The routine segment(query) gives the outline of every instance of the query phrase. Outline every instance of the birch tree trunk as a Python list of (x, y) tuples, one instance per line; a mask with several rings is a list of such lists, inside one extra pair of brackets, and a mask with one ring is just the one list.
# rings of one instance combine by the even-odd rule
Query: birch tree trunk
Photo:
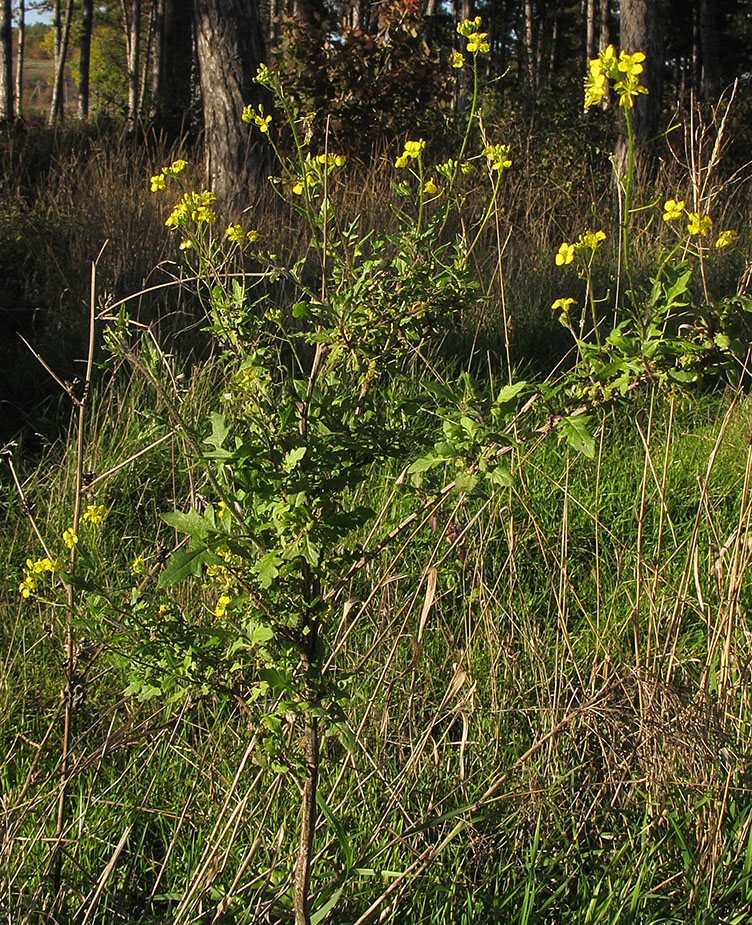
[(89, 116), (90, 60), (92, 30), (93, 26), (93, 6), (94, 0), (82, 0), (81, 32), (79, 46), (79, 72), (78, 105), (78, 115), (81, 120), (87, 121)]
[(0, 123), (9, 124), (13, 121), (14, 114), (13, 95), (12, 46), (11, 0), (0, 0)]
[(17, 118), (21, 118), (23, 110), (23, 76), (25, 44), (25, 0), (19, 0), (18, 9), (18, 25), (17, 54), (15, 78), (15, 114)]
[(53, 11), (54, 45), (55, 51), (53, 86), (49, 120), (51, 125), (64, 118), (64, 79), (73, 10), (73, 0), (67, 0), (64, 17), (61, 8), (61, 0), (55, 0)]
[(138, 114), (140, 47), (141, 11), (141, 0), (131, 0), (130, 9), (124, 0), (122, 5), (126, 38), (128, 99), (126, 128), (129, 133), (135, 130)]

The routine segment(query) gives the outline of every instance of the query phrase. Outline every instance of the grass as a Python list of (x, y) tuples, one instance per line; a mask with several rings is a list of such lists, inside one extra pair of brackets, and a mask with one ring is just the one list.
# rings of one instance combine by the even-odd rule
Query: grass
[[(323, 739), (312, 901), (315, 920), (342, 923), (744, 923), (752, 912), (752, 801), (749, 788), (750, 708), (746, 675), (750, 660), (750, 398), (741, 390), (703, 393), (688, 403), (652, 390), (598, 417), (593, 462), (550, 439), (532, 439), (516, 447), (514, 484), (483, 497), (454, 496), (425, 517), (402, 546), (383, 551), (345, 590), (327, 634), (331, 673), (345, 693), (344, 736)], [(294, 755), (265, 748), (270, 736), (241, 697), (213, 691), (174, 699), (126, 694), (134, 677), (159, 683), (191, 654), (185, 626), (204, 621), (214, 605), (210, 588), (180, 588), (160, 623), (140, 608), (129, 587), (152, 581), (179, 539), (160, 514), (202, 505), (210, 490), (173, 424), (172, 410), (139, 373), (116, 366), (94, 382), (87, 407), (83, 461), (77, 457), (75, 415), (66, 397), (46, 403), (47, 421), (7, 385), (3, 395), (27, 430), (4, 450), (0, 497), (4, 513), (0, 641), (0, 910), (9, 922), (241, 923), (290, 921), (299, 802)], [(3, 221), (18, 232), (17, 256), (34, 246), (53, 272), (22, 262), (15, 277), (27, 313), (38, 293), (63, 293), (59, 316), (49, 309), (23, 329), (62, 379), (80, 372), (74, 339), (53, 352), (70, 323), (82, 338), (90, 262), (106, 236), (113, 239), (98, 268), (101, 290), (115, 298), (172, 280), (163, 293), (134, 297), (128, 305), (168, 336), (170, 369), (184, 417), (204, 422), (224, 386), (223, 369), (196, 334), (161, 320), (165, 313), (193, 320), (196, 306), (182, 286), (158, 213), (142, 182), (171, 151), (130, 148), (94, 131), (84, 150), (56, 135), (36, 160), (5, 150), (13, 191), (4, 204)], [(510, 363), (546, 374), (565, 350), (548, 305), (561, 292), (550, 254), (572, 233), (566, 221), (581, 193), (562, 183), (541, 185), (534, 170), (515, 179), (505, 204), (504, 229), (524, 230), (505, 250), (505, 294), (511, 333)], [(74, 594), (75, 652), (66, 651), (70, 609), (54, 598), (19, 599), (24, 559), (43, 555), (37, 531), (52, 544), (71, 522), (78, 468), (86, 474), (85, 500), (108, 505), (104, 526), (80, 542), (104, 581)], [(497, 382), (508, 374), (499, 282), (491, 246), (478, 249), (477, 277), (489, 280), (486, 298), (434, 360), (448, 376), (459, 363)], [(345, 184), (334, 193), (372, 228), (391, 221), (377, 192), (390, 175), (385, 165)], [(264, 199), (257, 207), (258, 227), (280, 249), (298, 250), (302, 231)], [(391, 501), (396, 473), (375, 465), (361, 501), (380, 511)], [(72, 656), (77, 675), (70, 750), (63, 759), (65, 664)], [(605, 214), (607, 185), (593, 175), (587, 197)], [(37, 388), (41, 372), (14, 354), (15, 369)], [(645, 231), (645, 274), (663, 232)], [(291, 712), (282, 728), (292, 744), (301, 723)], [(60, 826), (61, 775), (69, 808)]]
[[(320, 806), (315, 909), (339, 895), (334, 922), (359, 922), (373, 903), (383, 922), (742, 922), (750, 912), (752, 849), (746, 765), (749, 737), (745, 667), (751, 654), (745, 628), (748, 503), (745, 486), (750, 402), (742, 393), (724, 401), (710, 395), (690, 409), (659, 404), (604, 420), (596, 466), (548, 442), (531, 449), (515, 489), (500, 491), (478, 508), (458, 503), (397, 556), (372, 567), (368, 603), (331, 638), (338, 673), (351, 684), (347, 721), (355, 742), (352, 754), (327, 739)], [(18, 599), (9, 581), (4, 608), (0, 719), (6, 757), (2, 765), (4, 876), (0, 903), (15, 915), (57, 921), (283, 921), (295, 826), (295, 792), (287, 771), (259, 764), (258, 734), (241, 708), (207, 697), (172, 706), (122, 697), (129, 671), (121, 632), (92, 625), (92, 642), (81, 641), (84, 672), (69, 778), (71, 809), (65, 839), (65, 914), (48, 905), (50, 841), (54, 830), (59, 755), (62, 613)], [(123, 570), (136, 553), (172, 544), (158, 515), (200, 488), (172, 469), (171, 437), (96, 487), (113, 507), (96, 554)], [(89, 454), (95, 472), (105, 472), (169, 432), (154, 425), (150, 398), (134, 383), (101, 391), (92, 411)], [(75, 460), (61, 448), (23, 475), (24, 492), (39, 527), (52, 536), (66, 520)], [(13, 486), (3, 479), (8, 522), (2, 560), (9, 576), (38, 548)], [(198, 377), (197, 409), (210, 392)], [(109, 647), (92, 659), (102, 634)], [(119, 440), (112, 440), (112, 420), (120, 421)]]

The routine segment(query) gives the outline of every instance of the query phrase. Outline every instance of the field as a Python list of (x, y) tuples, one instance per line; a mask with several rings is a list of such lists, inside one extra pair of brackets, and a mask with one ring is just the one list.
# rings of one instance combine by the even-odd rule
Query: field
[[(215, 216), (196, 151), (137, 143), (102, 123), (76, 135), (43, 130), (5, 145), (2, 264), (9, 283), (2, 307), (4, 432), (0, 694), (0, 907), (7, 922), (114, 923), (392, 922), (439, 923), (746, 923), (752, 915), (750, 542), (752, 405), (748, 393), (749, 184), (715, 170), (694, 219), (689, 214), (694, 179), (679, 168), (615, 191), (609, 171), (552, 161), (540, 138), (540, 161), (523, 159), (524, 129), (506, 145), (483, 145), (468, 131), (473, 173), (413, 142), (374, 165), (344, 164), (329, 151), (289, 162), (277, 197), (266, 184), (254, 191), (252, 212)], [(583, 165), (589, 134), (584, 129), (572, 155)], [(690, 231), (712, 212), (714, 237)]]

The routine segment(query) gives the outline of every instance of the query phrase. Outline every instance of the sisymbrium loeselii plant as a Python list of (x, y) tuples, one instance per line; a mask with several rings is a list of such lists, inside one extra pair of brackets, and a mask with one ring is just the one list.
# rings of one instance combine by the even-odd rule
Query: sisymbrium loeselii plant
[[(649, 91), (641, 82), (645, 57), (642, 52), (618, 52), (610, 45), (591, 61), (585, 81), (584, 109), (607, 102), (609, 88), (615, 96), (626, 125), (627, 156), (624, 174), (620, 175), (614, 162), (622, 203), (622, 220), (619, 230), (619, 253), (626, 287), (617, 279), (611, 314), (607, 313), (609, 292), (599, 297), (594, 290), (593, 267), (597, 250), (607, 238), (606, 230), (586, 230), (573, 242), (563, 242), (554, 257), (557, 267), (574, 266), (585, 284), (582, 308), (572, 295), (556, 299), (551, 306), (575, 340), (580, 362), (573, 374), (575, 394), (599, 402), (629, 392), (643, 382), (653, 382), (672, 388), (685, 388), (710, 375), (738, 376), (748, 345), (752, 319), (752, 301), (739, 295), (713, 304), (708, 291), (704, 269), (709, 253), (732, 246), (738, 235), (735, 229), (722, 230), (712, 247), (708, 244), (714, 220), (700, 208), (688, 212), (685, 200), (670, 198), (646, 207), (632, 205), (635, 146), (631, 112), (639, 96)], [(652, 219), (660, 216), (673, 233), (674, 243), (665, 250), (647, 287), (635, 284), (632, 271), (632, 225), (638, 213), (644, 215), (647, 209)], [(703, 300), (698, 303), (692, 292), (693, 261), (700, 266)]]
[[(509, 466), (502, 459), (512, 444), (505, 432), (523, 398), (525, 383), (507, 388), (491, 403), (474, 394), (469, 378), (415, 394), (413, 368), (426, 364), (432, 338), (452, 325), (454, 315), (478, 298), (468, 259), (475, 242), (492, 217), (511, 158), (507, 145), (486, 143), (469, 157), (478, 111), (478, 57), (490, 50), (478, 19), (461, 25), (476, 86), (458, 158), (428, 168), (426, 141), (409, 138), (395, 161), (396, 232), (368, 230), (338, 214), (331, 192), (346, 161), (337, 151), (312, 149), (305, 125), (275, 74), (263, 65), (256, 78), (275, 98), (275, 114), (247, 106), (241, 117), (273, 147), (281, 172), (270, 180), (276, 192), (308, 225), (308, 247), (303, 258), (291, 264), (265, 251), (257, 232), (237, 220), (217, 235), (214, 195), (181, 189), (182, 161), (150, 179), (157, 195), (177, 186), (181, 194), (165, 223), (180, 235), (181, 247), (198, 280), (210, 331), (223, 355), (226, 382), (209, 421), (188, 421), (168, 391), (146, 347), (124, 347), (129, 319), (124, 314), (108, 342), (145, 372), (160, 391), (207, 481), (203, 506), (164, 514), (164, 520), (184, 538), (154, 583), (140, 581), (131, 594), (131, 628), (150, 626), (148, 637), (137, 640), (132, 693), (144, 697), (226, 692), (256, 711), (262, 731), (255, 757), (259, 763), (294, 779), (302, 797), (291, 903), (297, 925), (311, 922), (309, 899), (322, 739), (336, 736), (347, 749), (353, 746), (346, 713), (352, 682), (330, 658), (343, 604), (376, 554), (407, 531), (419, 511), (434, 510), (449, 493), (509, 483)], [(487, 207), (463, 234), (445, 233), (450, 215), (463, 207), (457, 188), (461, 176), (480, 169), (489, 181)], [(399, 528), (360, 500), (377, 467), (395, 472), (397, 502), (413, 510)], [(198, 583), (206, 599), (203, 621), (190, 625), (174, 594), (187, 582)], [(444, 417), (442, 444), (416, 462), (414, 447), (426, 442), (426, 414)], [(279, 115), (287, 122), (294, 154), (288, 158), (276, 147), (274, 119)], [(431, 491), (430, 470), (450, 473)]]
[[(517, 451), (524, 439), (553, 431), (577, 451), (594, 455), (587, 412), (648, 380), (688, 386), (707, 369), (730, 364), (736, 349), (731, 316), (747, 302), (723, 308), (690, 309), (690, 259), (705, 260), (712, 221), (701, 211), (687, 213), (683, 201), (666, 200), (662, 217), (670, 229), (687, 220), (644, 294), (630, 281), (633, 145), (630, 110), (646, 89), (640, 82), (644, 55), (607, 49), (591, 62), (585, 84), (585, 107), (601, 102), (611, 86), (626, 120), (630, 159), (622, 185), (625, 205), (620, 244), (629, 287), (614, 307), (615, 322), (608, 329), (592, 271), (609, 233), (604, 228), (586, 229), (559, 247), (554, 259), (564, 274), (575, 267), (584, 285), (584, 309), (569, 295), (552, 305), (575, 339), (579, 356), (572, 370), (553, 386), (511, 380), (491, 395), (466, 372), (447, 382), (434, 372), (429, 355), (434, 338), (451, 328), (455, 316), (484, 297), (470, 257), (497, 213), (506, 175), (514, 164), (509, 145), (488, 139), (480, 119), (479, 59), (490, 50), (479, 16), (457, 26), (466, 48), (452, 54), (451, 68), (472, 68), (472, 96), (455, 157), (436, 164), (423, 138), (407, 138), (393, 162), (395, 231), (376, 230), (340, 213), (332, 193), (346, 160), (334, 150), (314, 148), (306, 125), (275, 73), (262, 65), (255, 79), (273, 94), (274, 112), (248, 106), (240, 116), (272, 146), (280, 171), (269, 180), (279, 197), (305, 222), (308, 242), (302, 257), (292, 262), (269, 252), (257, 230), (242, 220), (219, 226), (214, 193), (184, 189), (185, 160), (176, 160), (149, 180), (158, 196), (178, 191), (165, 220), (192, 272), (224, 374), (210, 416), (193, 420), (150, 331), (138, 338), (124, 310), (106, 336), (107, 345), (149, 379), (185, 449), (185, 465), (201, 483), (190, 504), (162, 515), (179, 539), (166, 561), (144, 549), (109, 594), (95, 593), (85, 535), (67, 528), (61, 539), (70, 552), (71, 568), (65, 573), (51, 551), (26, 563), (18, 591), (24, 599), (40, 595), (45, 583), (75, 582), (86, 603), (86, 634), (97, 633), (96, 616), (108, 611), (131, 678), (127, 693), (145, 701), (158, 696), (174, 701), (207, 695), (240, 702), (255, 721), (255, 763), (287, 778), (300, 795), (300, 814), (289, 889), (280, 889), (279, 908), (299, 925), (312, 922), (311, 883), (320, 776), (326, 740), (355, 751), (347, 710), (355, 681), (338, 666), (335, 640), (344, 619), (357, 620), (368, 596), (369, 567), (387, 547), (403, 542), (451, 496), (460, 504), (472, 494), (488, 497), (512, 485)], [(464, 215), (463, 178), (471, 173), (485, 178), (485, 205), (472, 216)], [(363, 500), (376, 472), (390, 472), (389, 500), (379, 512)], [(322, 908), (332, 909), (344, 880), (362, 861), (351, 850), (345, 871), (318, 892)], [(277, 148), (276, 118), (284, 120), (293, 142), (290, 157)], [(93, 503), (81, 518), (86, 530), (96, 530), (106, 511)], [(714, 242), (720, 251), (734, 243), (735, 232), (728, 228)], [(182, 606), (187, 587), (201, 599), (199, 610)], [(401, 516), (388, 517), (390, 503)]]

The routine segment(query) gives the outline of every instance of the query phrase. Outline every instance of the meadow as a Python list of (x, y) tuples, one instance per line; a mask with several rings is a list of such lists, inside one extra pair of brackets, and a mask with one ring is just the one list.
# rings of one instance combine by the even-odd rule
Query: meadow
[[(3, 566), (0, 684), (0, 907), (7, 922), (299, 923), (745, 923), (752, 913), (752, 796), (749, 785), (750, 533), (749, 265), (748, 178), (723, 161), (725, 114), (673, 133), (676, 160), (660, 171), (619, 175), (593, 147), (599, 111), (568, 142), (511, 125), (489, 130), (474, 96), (465, 133), (451, 154), (415, 138), (369, 165), (348, 164), (332, 149), (312, 152), (294, 129), (275, 184), (261, 183), (250, 211), (224, 216), (203, 188), (195, 151), (138, 145), (107, 127), (6, 138), (2, 262), (10, 282), (3, 321), (30, 346), (6, 345), (3, 366)], [(615, 95), (637, 95), (639, 61), (627, 55)], [(469, 22), (467, 64), (476, 68), (483, 41)], [(244, 118), (264, 135), (265, 114), (249, 109)], [(605, 52), (599, 75), (615, 84), (615, 66)], [(285, 89), (265, 79), (285, 113)]]

